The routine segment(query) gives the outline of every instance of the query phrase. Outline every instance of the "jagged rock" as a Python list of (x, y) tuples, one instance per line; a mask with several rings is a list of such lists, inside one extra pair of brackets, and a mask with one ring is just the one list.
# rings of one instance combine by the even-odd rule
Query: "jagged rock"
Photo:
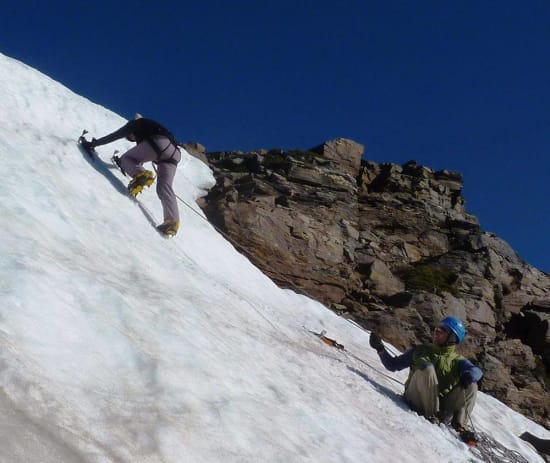
[(316, 152), (326, 159), (335, 162), (339, 166), (341, 171), (350, 174), (354, 179), (358, 175), (361, 164), (361, 159), (364, 152), (364, 146), (351, 140), (342, 138), (337, 138), (337, 139), (323, 143), (317, 147), (311, 149), (311, 151)]
[[(495, 368), (488, 368), (484, 365), (486, 370), (483, 385), (485, 391), (490, 393), (513, 408), (528, 416), (537, 416), (540, 423), (546, 427), (550, 426), (550, 403), (547, 399), (548, 395), (544, 384), (536, 379), (536, 373), (537, 365), (536, 358), (530, 348), (524, 345), (518, 339), (497, 342), (492, 350), (498, 361), (493, 363)], [(495, 367), (501, 370), (496, 372)]]
[(188, 153), (204, 162), (205, 164), (209, 164), (206, 155), (206, 148), (199, 143), (195, 142), (186, 142), (179, 145), (185, 149)]
[(278, 284), (301, 292), (330, 306), (339, 313), (354, 319), (368, 329), (375, 329), (385, 339), (402, 350), (419, 342), (429, 342), (434, 325), (446, 314), (457, 315), (466, 322), (469, 335), (460, 347), (464, 354), (483, 365), (487, 372), (482, 388), (540, 423), (547, 425), (549, 407), (535, 407), (536, 402), (547, 400), (547, 380), (550, 369), (550, 277), (525, 263), (508, 244), (491, 233), (481, 230), (478, 219), (466, 211), (460, 174), (444, 170), (436, 171), (412, 161), (399, 165), (361, 160), (364, 147), (350, 140), (336, 139), (309, 150), (257, 150), (249, 153), (235, 152), (208, 153), (208, 161), (218, 182), (204, 200), (205, 213), (252, 261)]
[(366, 276), (367, 278), (367, 282), (370, 286), (370, 290), (374, 295), (381, 296), (391, 296), (404, 291), (405, 287), (404, 283), (398, 278), (394, 276), (386, 265), (381, 260), (374, 260), (370, 266), (369, 272)]
[(518, 339), (512, 339), (508, 340), (496, 342), (493, 348), (495, 355), (506, 367), (510, 367), (516, 372), (521, 372), (525, 373), (536, 368), (535, 358), (531, 349), (525, 345)]
[(550, 370), (550, 309), (546, 308), (550, 305), (550, 301), (541, 299), (533, 303), (522, 308), (519, 314), (512, 315), (509, 321), (506, 325), (506, 330), (508, 335), (519, 339), (532, 348), (534, 352), (540, 355), (547, 369)]

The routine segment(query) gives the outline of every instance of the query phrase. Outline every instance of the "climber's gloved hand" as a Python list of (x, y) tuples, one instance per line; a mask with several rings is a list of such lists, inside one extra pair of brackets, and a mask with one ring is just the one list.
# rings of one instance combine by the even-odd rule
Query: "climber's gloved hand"
[(89, 141), (84, 138), (81, 139), (81, 144), (86, 150), (94, 149), (96, 145), (96, 139), (94, 138), (93, 137), (91, 141)]
[(370, 336), (369, 341), (370, 346), (378, 352), (384, 351), (385, 349), (381, 339), (376, 333), (372, 332), (371, 332)]
[(469, 372), (465, 372), (465, 373), (461, 375), (459, 380), (459, 384), (462, 389), (466, 389), (473, 383), (473, 379), (471, 373)]

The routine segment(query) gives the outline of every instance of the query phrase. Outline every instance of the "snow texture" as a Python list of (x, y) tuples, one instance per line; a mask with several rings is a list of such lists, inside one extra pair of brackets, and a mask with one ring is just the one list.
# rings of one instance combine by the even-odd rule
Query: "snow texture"
[[(369, 334), (310, 299), (278, 287), (232, 247), (208, 222), (195, 202), (215, 182), (209, 167), (184, 152), (174, 185), (181, 202), (182, 228), (175, 239), (163, 240), (149, 223), (143, 211), (123, 193), (127, 180), (108, 161), (116, 148), (121, 154), (132, 145), (125, 140), (98, 148), (100, 159), (92, 163), (75, 143), (84, 128), (96, 138), (123, 126), (125, 119), (75, 93), (19, 61), (0, 54), (0, 157), (4, 170), (0, 192), (0, 298), (0, 461), (8, 463), (111, 462), (121, 463), (242, 462), (462, 462), (481, 461), (444, 426), (436, 427), (409, 410), (400, 399), (407, 372), (394, 373), (391, 379), (368, 344)], [(547, 438), (549, 432), (490, 397), (481, 393), (472, 418), (476, 428), (493, 436), (509, 449), (518, 451), (530, 462), (543, 462), (530, 446), (516, 437), (525, 431)], [(301, 327), (321, 331), (345, 345), (355, 358), (322, 343)], [(141, 195), (142, 204), (159, 220), (161, 209), (153, 187)], [(185, 133), (185, 127), (168, 127), (178, 135)]]

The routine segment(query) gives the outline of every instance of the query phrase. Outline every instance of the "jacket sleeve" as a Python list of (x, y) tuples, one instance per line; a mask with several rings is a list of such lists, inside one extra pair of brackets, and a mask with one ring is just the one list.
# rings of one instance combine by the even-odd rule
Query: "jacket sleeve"
[(474, 365), (472, 362), (465, 358), (464, 358), (459, 361), (458, 367), (459, 367), (460, 376), (467, 372), (469, 372), (474, 382), (478, 382), (482, 378), (483, 374), (482, 370)]
[(94, 146), (99, 146), (107, 144), (119, 139), (126, 137), (133, 132), (134, 126), (133, 121), (130, 121), (122, 127), (116, 131), (109, 134), (94, 141)]
[(379, 353), (381, 361), (385, 368), (391, 371), (401, 370), (411, 366), (413, 357), (414, 348), (410, 348), (404, 353), (398, 356), (393, 357), (385, 350)]

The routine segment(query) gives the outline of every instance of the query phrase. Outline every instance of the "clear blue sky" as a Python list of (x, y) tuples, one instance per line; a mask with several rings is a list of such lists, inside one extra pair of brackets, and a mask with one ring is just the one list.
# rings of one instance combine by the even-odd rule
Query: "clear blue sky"
[(309, 148), (334, 137), (347, 137), (366, 145), (366, 158), (379, 162), (403, 163), (412, 159), (431, 168), (459, 171), (464, 175), (464, 194), (468, 211), (477, 216), (483, 228), (505, 239), (525, 260), (540, 269), (550, 272), (550, 5), (549, 1), (371, 1), (365, 0), (191, 1), (128, 2), (22, 1), (5, 4), (0, 19), (0, 51), (42, 71), (82, 95), (129, 118), (137, 111), (162, 122), (181, 140), (199, 141), (210, 151), (265, 148)]

